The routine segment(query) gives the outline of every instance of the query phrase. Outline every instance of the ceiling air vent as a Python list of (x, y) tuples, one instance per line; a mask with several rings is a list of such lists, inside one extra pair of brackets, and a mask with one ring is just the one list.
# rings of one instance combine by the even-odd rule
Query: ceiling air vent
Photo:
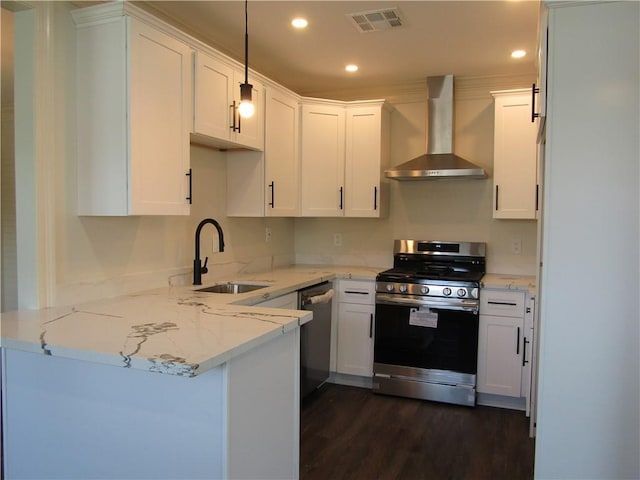
[(387, 8), (378, 10), (354, 13), (347, 15), (360, 33), (365, 33), (401, 27), (405, 24), (402, 19), (398, 8)]

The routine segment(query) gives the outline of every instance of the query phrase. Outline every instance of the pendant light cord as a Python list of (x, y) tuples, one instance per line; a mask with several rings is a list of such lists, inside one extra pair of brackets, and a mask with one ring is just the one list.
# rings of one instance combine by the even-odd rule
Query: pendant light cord
[(245, 84), (248, 84), (248, 0), (245, 0)]

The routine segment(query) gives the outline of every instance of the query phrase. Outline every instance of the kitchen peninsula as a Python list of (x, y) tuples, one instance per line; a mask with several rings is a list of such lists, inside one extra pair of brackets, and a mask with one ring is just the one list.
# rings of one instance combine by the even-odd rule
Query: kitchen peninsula
[[(299, 326), (311, 320), (311, 312), (250, 306), (337, 277), (351, 278), (351, 273), (294, 268), (243, 277), (243, 281), (270, 283), (268, 287), (237, 295), (196, 292), (193, 286), (171, 287), (66, 307), (7, 313), (2, 316), (2, 346), (5, 474), (10, 478), (298, 478), (299, 400)], [(375, 270), (361, 269), (363, 278), (374, 278)]]

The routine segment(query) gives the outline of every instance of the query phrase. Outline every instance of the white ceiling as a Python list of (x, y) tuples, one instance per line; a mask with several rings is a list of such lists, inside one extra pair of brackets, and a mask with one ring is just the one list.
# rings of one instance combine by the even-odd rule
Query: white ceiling
[[(253, 0), (248, 3), (249, 35), (249, 66), (301, 95), (318, 96), (334, 92), (333, 98), (352, 97), (354, 91), (395, 87), (423, 82), (426, 76), (452, 73), (457, 76), (516, 75), (535, 72), (535, 51), (539, 0), (466, 1), (281, 1)], [(147, 1), (135, 3), (168, 20), (235, 59), (244, 62), (244, 0), (228, 1)], [(392, 7), (399, 8), (405, 22), (403, 27), (361, 34), (350, 21), (347, 14)], [(289, 23), (294, 16), (305, 16), (310, 24), (305, 31), (296, 31)], [(515, 49), (524, 49), (529, 53), (521, 60), (511, 59), (510, 52)], [(348, 63), (357, 63), (361, 68), (356, 74), (347, 74), (343, 67)]]

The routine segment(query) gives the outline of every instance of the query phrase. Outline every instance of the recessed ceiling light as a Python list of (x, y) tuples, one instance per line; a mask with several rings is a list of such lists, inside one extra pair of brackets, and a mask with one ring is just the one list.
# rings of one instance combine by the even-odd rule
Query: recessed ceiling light
[(358, 70), (358, 66), (354, 64), (350, 64), (345, 66), (345, 70), (348, 72), (355, 72)]
[(521, 58), (525, 56), (526, 54), (527, 53), (523, 50), (516, 50), (511, 53), (511, 57), (514, 58)]
[(300, 29), (305, 28), (308, 26), (308, 21), (305, 19), (300, 17), (298, 18), (294, 18), (291, 23), (293, 27)]

